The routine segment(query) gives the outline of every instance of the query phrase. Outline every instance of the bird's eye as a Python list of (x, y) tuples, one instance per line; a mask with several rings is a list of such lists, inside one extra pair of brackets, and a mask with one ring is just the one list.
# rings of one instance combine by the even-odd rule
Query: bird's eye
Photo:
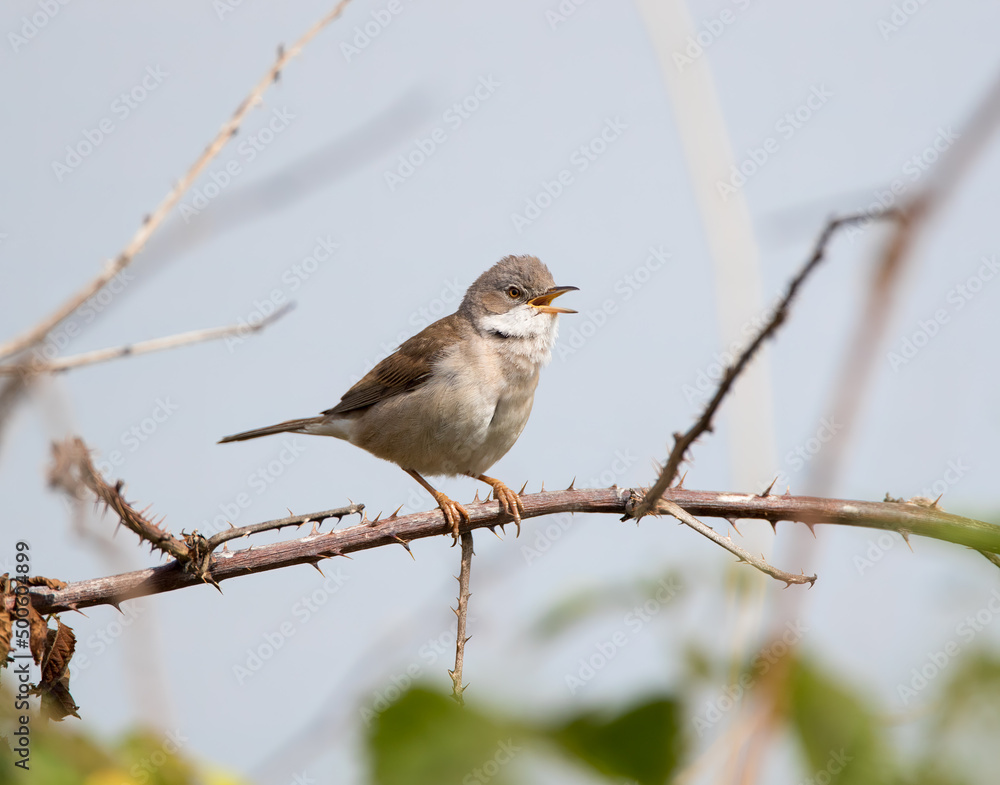
[(522, 293), (518, 287), (514, 286), (510, 286), (507, 291), (507, 293), (511, 299), (517, 299), (521, 297)]

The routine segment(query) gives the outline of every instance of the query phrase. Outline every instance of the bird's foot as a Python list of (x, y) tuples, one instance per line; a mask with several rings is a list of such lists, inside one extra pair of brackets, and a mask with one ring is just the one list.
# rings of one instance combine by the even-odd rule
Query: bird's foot
[(486, 483), (493, 487), (494, 497), (500, 504), (501, 510), (509, 515), (514, 519), (517, 530), (517, 537), (520, 533), (521, 516), (524, 512), (524, 508), (519, 495), (499, 480), (481, 475), (476, 478)]
[(463, 521), (468, 523), (470, 519), (466, 509), (459, 503), (455, 501), (443, 493), (435, 491), (433, 495), (444, 516), (446, 521), (451, 527), (453, 538), (453, 545), (458, 542), (460, 534), (459, 527)]

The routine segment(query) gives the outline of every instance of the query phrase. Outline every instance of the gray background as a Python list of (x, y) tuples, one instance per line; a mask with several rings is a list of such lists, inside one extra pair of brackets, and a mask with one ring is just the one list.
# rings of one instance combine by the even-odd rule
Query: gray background
[[(504, 253), (534, 253), (578, 292), (565, 300), (581, 314), (562, 319), (561, 352), (544, 373), (528, 428), (493, 473), (516, 487), (650, 483), (672, 432), (689, 425), (699, 406), (683, 392), (729, 343), (718, 327), (715, 274), (671, 104), (644, 19), (631, 4), (589, 0), (554, 28), (545, 3), (410, 3), (350, 62), (340, 47), (385, 4), (357, 0), (286, 71), (211, 170), (238, 160), (242, 172), (189, 223), (175, 213), (135, 264), (132, 282), (65, 348), (67, 353), (248, 319), (276, 289), (298, 306), (280, 322), (236, 345), (214, 343), (77, 370), (45, 383), (11, 421), (0, 455), (0, 517), (7, 560), (17, 537), (31, 540), (35, 572), (74, 581), (158, 562), (122, 531), (108, 549), (111, 519), (91, 519), (88, 539), (73, 532), (64, 502), (44, 487), (50, 439), (78, 432), (104, 459), (117, 449), (129, 497), (153, 505), (173, 530), (208, 529), (220, 514), (240, 524), (362, 500), (371, 512), (429, 508), (402, 471), (338, 441), (296, 436), (296, 457), (281, 465), (283, 438), (217, 447), (221, 435), (329, 408), (385, 351), (455, 304), (454, 296)], [(816, 536), (748, 521), (740, 530), (784, 568), (819, 572), (814, 589), (740, 588), (732, 557), (669, 519), (622, 525), (612, 516), (529, 521), (519, 539), (478, 534), (466, 678), (475, 696), (509, 711), (553, 713), (567, 706), (614, 702), (674, 684), (689, 643), (745, 657), (786, 617), (805, 624), (804, 648), (905, 716), (896, 688), (990, 599), (997, 571), (978, 555), (933, 541), (882, 539), (874, 532), (819, 527)], [(185, 736), (184, 752), (277, 783), (299, 774), (351, 783), (364, 775), (362, 710), (410, 669), (444, 684), (450, 664), (457, 553), (443, 540), (374, 552), (323, 566), (342, 586), (299, 568), (247, 578), (142, 600), (123, 618), (105, 607), (69, 619), (81, 643), (72, 687), (88, 729), (109, 736), (140, 721)], [(209, 3), (67, 5), (16, 52), (9, 38), (39, 6), (18, 0), (0, 9), (0, 94), (5, 108), (0, 155), (0, 336), (11, 337), (52, 310), (120, 249), (272, 62), (278, 43), (290, 43), (330, 6), (326, 3), (264, 4), (246, 1), (221, 18)], [(818, 86), (833, 95), (742, 188), (758, 246), (761, 290), (769, 303), (801, 263), (827, 214), (867, 207), (894, 178), (913, 185), (906, 166), (948, 128), (958, 131), (995, 75), (1000, 6), (987, 1), (927, 2), (890, 36), (879, 32), (894, 4), (856, 0), (836, 4), (692, 2), (686, 4), (697, 30), (728, 8), (736, 18), (706, 50), (735, 162), (743, 161)], [(868, 499), (915, 495), (944, 480), (946, 510), (995, 518), (998, 283), (990, 281), (958, 312), (948, 294), (1000, 250), (995, 234), (1000, 147), (994, 145), (977, 163), (914, 257), (835, 496)], [(762, 444), (760, 478), (784, 471), (800, 492), (807, 476), (787, 456), (820, 430), (880, 235), (874, 229), (838, 242), (768, 353), (773, 450)], [(663, 578), (672, 569), (682, 577), (683, 595), (633, 634), (619, 605), (545, 646), (528, 635), (541, 615), (574, 593)], [(532, 225), (518, 233), (510, 218), (616, 117), (627, 129)], [(715, 434), (697, 444), (687, 486), (736, 491), (733, 463), (759, 460), (730, 450), (731, 421), (724, 415)], [(576, 695), (564, 680), (599, 643), (625, 628), (630, 643)], [(951, 318), (913, 360), (893, 371), (885, 356), (942, 307)], [(438, 126), (448, 138), (405, 183), (390, 191), (384, 175)], [(262, 668), (239, 684), (233, 668), (286, 622), (294, 632)], [(115, 128), (81, 164), (59, 180), (52, 167), (106, 117)], [(491, 76), (499, 87), (457, 130), (442, 115)], [(239, 147), (265, 126), (275, 110), (295, 116), (251, 162)], [(115, 112), (115, 98), (140, 84), (149, 67), (164, 78), (126, 118)], [(323, 236), (340, 248), (304, 280), (293, 273)], [(529, 758), (516, 763), (533, 781), (588, 780)], [(127, 437), (160, 403), (177, 408), (138, 444)], [(295, 604), (317, 590), (325, 605), (304, 623)], [(471, 480), (447, 480), (438, 486), (463, 501), (474, 493)], [(650, 245), (670, 252), (669, 264), (645, 276)], [(868, 570), (857, 562), (874, 546), (882, 558)], [(779, 753), (768, 764), (778, 773), (795, 761)], [(970, 646), (999, 641), (995, 624)], [(250, 505), (228, 515), (241, 493)], [(528, 549), (552, 544), (537, 560)]]

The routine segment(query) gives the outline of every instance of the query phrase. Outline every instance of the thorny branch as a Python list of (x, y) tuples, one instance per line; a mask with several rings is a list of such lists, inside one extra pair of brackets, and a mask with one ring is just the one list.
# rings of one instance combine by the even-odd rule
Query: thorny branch
[[(825, 523), (895, 531), (906, 537), (913, 533), (1000, 555), (1000, 526), (957, 516), (921, 502), (873, 502), (784, 495), (780, 496), (694, 491), (672, 488), (663, 497), (693, 516), (731, 519), (762, 519), (770, 522), (795, 521), (810, 525)], [(408, 550), (414, 540), (450, 534), (451, 530), (438, 509), (403, 516), (391, 516), (374, 524), (370, 519), (351, 527), (233, 552), (214, 552), (211, 562), (210, 576), (215, 582), (300, 564), (318, 564), (321, 560), (379, 547), (403, 545)], [(33, 603), (40, 613), (54, 613), (103, 604), (117, 604), (127, 599), (181, 589), (204, 582), (199, 577), (183, 569), (176, 561), (160, 566), (114, 576), (77, 582), (57, 591), (37, 587), (32, 589)], [(528, 494), (521, 497), (524, 507), (523, 520), (559, 512), (606, 513), (634, 515), (634, 508), (644, 500), (642, 490), (611, 487), (606, 489), (579, 489)], [(509, 521), (495, 501), (466, 505), (471, 521), (462, 525), (462, 531), (495, 527)], [(672, 514), (666, 505), (657, 505), (656, 513)], [(315, 516), (297, 516), (308, 521)]]
[(463, 670), (465, 645), (469, 638), (466, 634), (468, 610), (468, 604), (470, 595), (469, 588), (473, 550), (473, 536), (471, 531), (467, 531), (461, 534), (461, 561), (460, 574), (457, 579), (459, 583), (459, 591), (457, 607), (454, 611), (457, 617), (456, 650), (455, 668), (448, 673), (453, 683), (453, 696), (460, 705), (464, 705), (463, 695), (465, 688), (463, 681)]
[[(870, 220), (874, 217), (868, 213), (856, 213), (829, 221), (817, 241), (811, 257), (791, 282), (786, 293), (767, 322), (754, 339), (741, 353), (735, 362), (728, 366), (715, 393), (694, 425), (684, 433), (674, 433), (674, 445), (663, 470), (644, 500), (635, 511), (635, 517), (640, 518), (650, 513), (667, 488), (673, 483), (688, 449), (702, 434), (712, 431), (712, 421), (722, 401), (732, 388), (735, 381), (767, 339), (772, 337), (788, 316), (789, 306), (806, 279), (824, 258), (827, 246), (835, 233), (844, 227)], [(899, 220), (900, 215), (897, 211), (888, 210), (877, 214), (875, 218)]]
[(196, 531), (189, 534), (182, 532), (182, 538), (176, 538), (156, 523), (145, 517), (145, 511), (137, 511), (122, 495), (124, 484), (120, 479), (112, 486), (95, 469), (86, 446), (80, 438), (73, 438), (53, 445), (53, 462), (49, 472), (49, 484), (67, 493), (72, 499), (79, 500), (83, 497), (83, 489), (87, 489), (102, 503), (116, 514), (120, 524), (125, 526), (154, 548), (176, 559), (185, 571), (202, 580), (216, 585), (211, 573), (212, 555), (216, 548), (229, 541), (254, 534), (312, 522), (315, 528), (325, 520), (334, 517), (339, 520), (348, 515), (361, 512), (365, 506), (353, 504), (346, 507), (305, 515), (294, 515), (284, 518), (241, 527), (233, 527), (207, 538)]
[(52, 330), (72, 315), (81, 304), (100, 291), (130, 264), (198, 177), (236, 133), (250, 111), (261, 104), (263, 94), (279, 77), (282, 70), (321, 30), (340, 15), (350, 0), (340, 0), (335, 7), (320, 19), (290, 47), (280, 49), (276, 60), (185, 174), (174, 186), (152, 213), (148, 215), (125, 248), (95, 277), (47, 317), (21, 335), (0, 346), (0, 360), (5, 360), (43, 341)]

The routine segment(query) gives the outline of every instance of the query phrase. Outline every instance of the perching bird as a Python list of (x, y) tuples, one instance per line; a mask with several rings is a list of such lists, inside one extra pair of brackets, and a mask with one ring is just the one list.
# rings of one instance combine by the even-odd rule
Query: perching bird
[(469, 476), (491, 485), (502, 510), (514, 518), (519, 528), (523, 506), (517, 494), (499, 480), (483, 474), (512, 447), (528, 421), (541, 367), (549, 362), (557, 331), (558, 314), (576, 312), (550, 305), (555, 298), (577, 287), (555, 285), (550, 271), (535, 256), (507, 256), (484, 273), (468, 288), (458, 311), (432, 324), (405, 342), (345, 393), (337, 405), (318, 416), (288, 421), (222, 438), (220, 444), (287, 432), (333, 436), (345, 440), (403, 468), (434, 497), (457, 539), (461, 522), (470, 520), (463, 506), (432, 487), (422, 475)]

